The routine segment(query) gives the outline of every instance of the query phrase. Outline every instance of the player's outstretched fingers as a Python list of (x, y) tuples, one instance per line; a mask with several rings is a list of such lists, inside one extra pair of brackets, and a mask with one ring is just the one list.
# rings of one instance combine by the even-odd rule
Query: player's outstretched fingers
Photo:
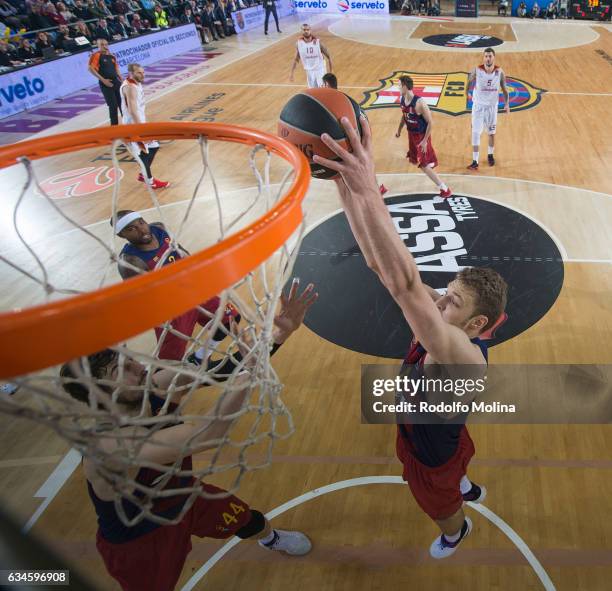
[(329, 135), (329, 134), (325, 133), (321, 135), (321, 139), (336, 155), (340, 157), (342, 161), (347, 162), (349, 161), (351, 154), (349, 151), (344, 148), (337, 142)]
[[(358, 158), (362, 147), (361, 141), (357, 133), (357, 130), (351, 125), (347, 117), (342, 117), (340, 121), (344, 129), (353, 151), (352, 153)], [(346, 161), (347, 159), (343, 156), (340, 157)]]
[(314, 284), (310, 284), (305, 290), (300, 297), (305, 308), (307, 311), (318, 298), (319, 294), (314, 291)]
[(363, 147), (368, 153), (371, 151), (372, 143), (372, 135), (368, 120), (366, 116), (362, 113), (360, 117), (362, 131), (362, 135), (361, 142)]
[(291, 288), (287, 297), (288, 300), (292, 300), (295, 299), (296, 294), (298, 290), (300, 283), (300, 278), (295, 276), (292, 280)]
[(343, 173), (346, 169), (342, 162), (343, 161), (331, 160), (327, 159), (317, 155), (313, 155), (313, 161), (339, 173)]

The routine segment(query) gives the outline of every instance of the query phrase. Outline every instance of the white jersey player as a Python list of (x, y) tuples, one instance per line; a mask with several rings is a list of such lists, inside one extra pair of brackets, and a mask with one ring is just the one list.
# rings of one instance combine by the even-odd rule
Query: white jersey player
[(505, 113), (510, 113), (509, 96), (505, 81), (505, 75), (502, 69), (495, 65), (495, 52), (491, 47), (484, 50), (483, 64), (470, 72), (468, 79), (468, 86), (474, 83), (472, 95), (472, 134), (473, 160), (467, 169), (478, 170), (480, 136), (485, 129), (489, 137), (488, 152), (488, 162), (491, 167), (495, 164), (494, 155), (494, 145), (500, 88), (504, 97), (504, 109)]
[[(128, 65), (128, 76), (121, 85), (120, 90), (122, 109), (122, 120), (124, 124), (137, 124), (146, 122), (144, 88), (143, 89), (144, 69), (139, 64), (133, 63)], [(156, 179), (152, 176), (151, 165), (159, 148), (159, 143), (155, 140), (144, 143), (129, 142), (128, 148), (134, 157), (141, 160), (145, 170), (146, 178), (140, 172), (136, 180), (147, 183), (152, 189), (160, 189), (168, 187), (170, 183)]]
[(307, 84), (309, 88), (323, 87), (323, 77), (326, 73), (325, 57), (329, 63), (329, 71), (332, 72), (332, 62), (330, 54), (320, 40), (312, 35), (310, 25), (304, 24), (302, 27), (302, 37), (297, 41), (295, 58), (292, 65), (290, 79), (293, 83), (295, 69), (300, 60), (307, 75)]

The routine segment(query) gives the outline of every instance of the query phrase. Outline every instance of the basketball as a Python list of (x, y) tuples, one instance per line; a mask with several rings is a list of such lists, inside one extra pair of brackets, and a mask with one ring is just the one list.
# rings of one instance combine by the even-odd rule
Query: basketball
[(362, 112), (359, 106), (352, 98), (337, 90), (329, 88), (311, 88), (298, 93), (289, 100), (281, 111), (278, 127), (278, 135), (296, 145), (306, 156), (310, 163), (311, 173), (313, 177), (321, 179), (332, 179), (338, 176), (337, 172), (312, 161), (313, 156), (318, 155), (327, 159), (340, 160), (320, 139), (321, 134), (327, 133), (345, 149), (353, 151), (340, 121), (342, 117), (346, 117), (361, 137), (361, 126), (359, 118)]

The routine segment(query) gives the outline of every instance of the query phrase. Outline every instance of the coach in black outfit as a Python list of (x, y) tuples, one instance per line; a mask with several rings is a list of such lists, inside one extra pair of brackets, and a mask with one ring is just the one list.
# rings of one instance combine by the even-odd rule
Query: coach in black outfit
[(268, 25), (271, 12), (275, 20), (277, 32), (281, 33), (279, 26), (279, 22), (276, 7), (275, 0), (264, 0), (263, 4), (265, 9), (265, 22), (264, 29), (266, 36), (268, 33)]
[(109, 109), (109, 114), (111, 125), (118, 125), (118, 111), (121, 111), (121, 103), (120, 88), (122, 79), (116, 58), (109, 50), (108, 40), (98, 38), (97, 43), (99, 51), (95, 53), (90, 57), (89, 64), (89, 70), (99, 81), (101, 90)]

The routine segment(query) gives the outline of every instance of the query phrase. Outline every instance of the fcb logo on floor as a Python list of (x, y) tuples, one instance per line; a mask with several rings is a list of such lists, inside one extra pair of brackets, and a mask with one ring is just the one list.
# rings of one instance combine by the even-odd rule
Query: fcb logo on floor
[[(402, 71), (396, 71), (389, 77), (381, 80), (380, 88), (365, 92), (365, 98), (361, 103), (362, 109), (371, 109), (393, 107), (398, 107), (400, 100), (400, 89), (399, 76), (409, 75), (414, 81), (414, 93), (425, 100), (431, 110), (443, 112), (455, 116), (471, 112), (471, 97), (468, 97), (468, 72), (457, 72), (437, 74), (417, 73)], [(522, 80), (506, 76), (506, 83), (510, 96), (510, 105), (511, 111), (518, 111), (531, 108), (539, 104), (542, 95), (546, 91)], [(503, 105), (503, 96), (500, 92), (500, 104)]]

